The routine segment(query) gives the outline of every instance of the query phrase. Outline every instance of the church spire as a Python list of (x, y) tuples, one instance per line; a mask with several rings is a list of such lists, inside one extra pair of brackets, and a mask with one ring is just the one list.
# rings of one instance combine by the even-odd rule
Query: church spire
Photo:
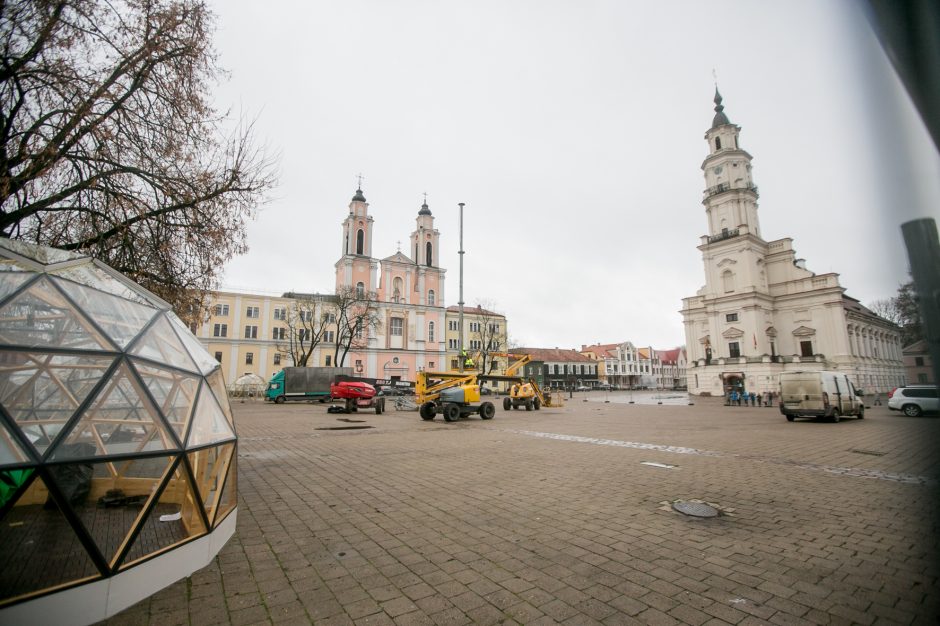
[(724, 106), (721, 104), (723, 99), (718, 90), (717, 85), (716, 86), (714, 100), (716, 113), (713, 119), (712, 126), (713, 129), (722, 125), (731, 124), (727, 116), (724, 112)]

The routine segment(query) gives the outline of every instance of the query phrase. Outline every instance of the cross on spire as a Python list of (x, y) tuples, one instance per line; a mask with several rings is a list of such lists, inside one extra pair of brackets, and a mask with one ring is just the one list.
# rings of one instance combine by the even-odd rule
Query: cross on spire
[(397, 251), (400, 252), (401, 252), (401, 241), (399, 240), (395, 243), (397, 243)]
[(361, 185), (363, 177), (361, 173), (360, 172), (357, 176), (358, 184), (358, 188), (361, 189), (362, 183)]

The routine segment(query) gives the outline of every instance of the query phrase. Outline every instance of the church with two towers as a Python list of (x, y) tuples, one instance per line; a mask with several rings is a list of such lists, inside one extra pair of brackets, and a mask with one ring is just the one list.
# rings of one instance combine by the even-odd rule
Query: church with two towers
[(740, 127), (730, 122), (716, 89), (714, 119), (705, 136), (709, 152), (701, 166), (706, 180), (703, 200), (708, 230), (700, 242), (706, 284), (693, 296), (684, 298), (682, 310), (689, 364), (687, 371), (690, 394), (720, 396), (733, 389), (759, 392), (776, 391), (780, 372), (801, 370), (844, 370), (866, 393), (883, 393), (905, 382), (899, 329), (844, 293), (836, 273), (817, 274), (807, 269), (802, 259), (797, 259), (790, 237), (768, 241), (762, 237), (758, 216), (758, 189), (752, 178), (752, 156), (740, 146)]

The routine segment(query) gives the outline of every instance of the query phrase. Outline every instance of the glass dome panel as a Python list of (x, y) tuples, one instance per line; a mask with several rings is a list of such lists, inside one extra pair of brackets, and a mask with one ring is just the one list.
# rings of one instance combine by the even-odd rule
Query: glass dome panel
[(208, 353), (206, 349), (179, 318), (174, 314), (171, 313), (167, 315), (173, 323), (174, 328), (198, 367), (200, 372), (205, 375), (214, 370), (220, 368), (220, 364)]
[(183, 463), (178, 463), (171, 477), (159, 495), (155, 504), (149, 511), (142, 511), (142, 519), (139, 523), (140, 530), (130, 547), (120, 567), (125, 568), (139, 560), (205, 533), (206, 529), (201, 508), (195, 495), (191, 481)]
[(218, 402), (206, 383), (203, 384), (199, 397), (196, 411), (193, 418), (193, 423), (185, 447), (190, 448), (235, 438), (234, 430), (223, 413)]
[(172, 328), (169, 322), (165, 316), (161, 316), (134, 344), (130, 350), (131, 354), (183, 369), (190, 372), (199, 373), (198, 369), (181, 341)]
[(66, 437), (52, 451), (49, 459), (58, 461), (82, 457), (138, 453), (178, 449), (176, 443), (160, 417), (158, 409), (154, 406), (136, 378), (130, 372), (127, 365), (122, 363), (116, 370), (99, 395)]
[(237, 446), (232, 452), (232, 454), (223, 488), (212, 524), (213, 528), (217, 526), (237, 504)]
[(0, 526), (0, 578), (0, 602), (25, 594), (39, 591), (70, 582), (85, 581), (100, 577), (100, 573), (66, 518), (49, 496), (49, 491), (41, 476), (37, 475), (30, 485), (25, 489), (6, 513)]
[(234, 426), (234, 419), (228, 397), (228, 393), (224, 383), (223, 376), (220, 368), (207, 377), (209, 384), (219, 403), (228, 422)]
[(60, 431), (92, 391), (114, 362), (115, 357), (108, 355), (68, 355), (37, 352), (16, 352), (10, 351), (3, 354), (3, 366), (0, 370), (0, 402), (40, 455), (45, 452)]
[(52, 284), (47, 277), (43, 277), (15, 296), (0, 310), (0, 342), (10, 345), (26, 347), (48, 347), (113, 351), (115, 347), (99, 333), (83, 314), (72, 306)]
[(164, 308), (166, 304), (153, 297), (148, 296), (148, 292), (140, 288), (135, 289), (133, 285), (126, 283), (102, 268), (95, 265), (90, 258), (88, 263), (64, 268), (57, 268), (51, 273), (74, 282), (95, 288), (128, 300), (160, 309)]
[(109, 336), (121, 349), (125, 348), (133, 338), (137, 336), (150, 320), (158, 313), (156, 309), (65, 280), (55, 279), (56, 284), (66, 292)]
[(234, 456), (235, 444), (234, 442), (190, 452), (187, 454), (199, 494), (209, 520), (213, 520), (219, 504), (229, 466)]
[(1, 419), (0, 422), (0, 466), (11, 465), (25, 462), (30, 460), (29, 456)]
[(18, 272), (4, 272), (0, 274), (0, 299), (4, 298), (17, 289), (29, 279), (36, 275), (34, 273)]
[(170, 426), (176, 433), (180, 441), (183, 441), (193, 410), (200, 381), (199, 377), (172, 370), (159, 367), (132, 359), (133, 364), (151, 393)]
[(89, 491), (85, 497), (70, 502), (71, 507), (95, 542), (99, 550), (107, 561), (114, 562), (119, 552), (142, 517), (146, 506), (170, 468), (175, 457), (153, 457), (121, 463), (101, 462), (68, 464), (51, 468), (58, 471), (50, 472), (62, 492), (66, 492), (70, 484), (70, 468), (85, 468), (90, 479)]

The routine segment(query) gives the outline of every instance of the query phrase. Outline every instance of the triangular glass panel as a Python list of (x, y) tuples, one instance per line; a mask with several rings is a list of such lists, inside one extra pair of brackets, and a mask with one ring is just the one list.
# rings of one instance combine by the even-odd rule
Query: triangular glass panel
[(122, 277), (118, 274), (101, 267), (97, 267), (95, 262), (56, 269), (52, 273), (80, 284), (93, 287), (111, 294), (142, 304), (156, 308), (162, 308), (165, 304), (141, 287)]
[(234, 430), (222, 411), (214, 395), (210, 391), (207, 383), (203, 383), (188, 439), (185, 447), (190, 448), (202, 445), (236, 438)]
[(107, 382), (97, 398), (64, 439), (51, 452), (50, 459), (57, 461), (71, 459), (178, 449), (177, 446), (160, 416), (158, 411), (126, 364), (122, 363)]
[(19, 442), (9, 430), (2, 420), (0, 420), (0, 467), (27, 462), (30, 458)]
[(44, 453), (64, 426), (113, 364), (115, 357), (91, 355), (68, 355), (33, 352), (0, 351), (0, 402), (40, 455)]
[(170, 426), (176, 433), (181, 442), (184, 438), (191, 417), (200, 381), (199, 377), (185, 374), (176, 370), (162, 368), (134, 359), (133, 363), (148, 389), (154, 398)]
[(215, 518), (223, 491), (224, 483), (229, 466), (234, 458), (235, 442), (218, 446), (189, 452), (187, 454), (201, 501), (206, 511), (207, 517), (210, 521)]
[(81, 311), (72, 306), (52, 284), (49, 278), (45, 276), (16, 295), (0, 309), (0, 342), (15, 346), (32, 347), (48, 347), (115, 351), (115, 346), (97, 331)]
[(221, 368), (207, 376), (207, 380), (229, 423), (234, 427), (234, 420), (227, 390), (225, 386)]
[(34, 273), (18, 272), (0, 272), (0, 300), (6, 297), (35, 275)]
[(120, 567), (125, 568), (137, 561), (206, 533), (206, 528), (198, 501), (188, 474), (183, 463), (179, 463), (163, 490), (159, 493), (157, 501), (146, 517), (136, 524), (140, 529)]
[(173, 323), (174, 328), (203, 375), (220, 368), (220, 364), (210, 355), (206, 349), (180, 319), (174, 313), (169, 313), (168, 316)]
[(12, 252), (45, 265), (67, 261), (71, 261), (80, 259), (87, 258), (86, 254), (68, 251), (56, 248), (38, 245), (12, 239), (4, 238), (0, 241), (0, 248), (4, 248)]
[(12, 499), (13, 499), (35, 470), (31, 468), (13, 469), (0, 470), (0, 511)]
[(233, 451), (229, 465), (226, 479), (212, 524), (214, 529), (237, 505), (237, 447)]
[(165, 315), (161, 315), (151, 326), (142, 337), (137, 340), (130, 351), (131, 354), (192, 372), (199, 373), (199, 369), (195, 365), (179, 338), (173, 330)]
[(125, 348), (133, 338), (137, 336), (158, 311), (150, 307), (66, 280), (55, 279), (56, 283), (80, 306), (82, 310), (100, 326), (121, 349)]
[[(50, 466), (48, 471), (91, 537), (106, 560), (113, 563), (129, 536), (131, 531), (143, 517), (143, 511), (176, 458), (175, 456), (135, 459), (133, 463), (81, 462)], [(80, 488), (83, 484), (88, 485), (84, 490)]]
[(49, 496), (49, 491), (41, 476), (37, 476), (8, 509), (0, 523), (0, 560), (4, 565), (0, 570), (0, 603), (28, 594), (73, 582), (83, 582), (100, 577), (100, 573), (67, 519)]

